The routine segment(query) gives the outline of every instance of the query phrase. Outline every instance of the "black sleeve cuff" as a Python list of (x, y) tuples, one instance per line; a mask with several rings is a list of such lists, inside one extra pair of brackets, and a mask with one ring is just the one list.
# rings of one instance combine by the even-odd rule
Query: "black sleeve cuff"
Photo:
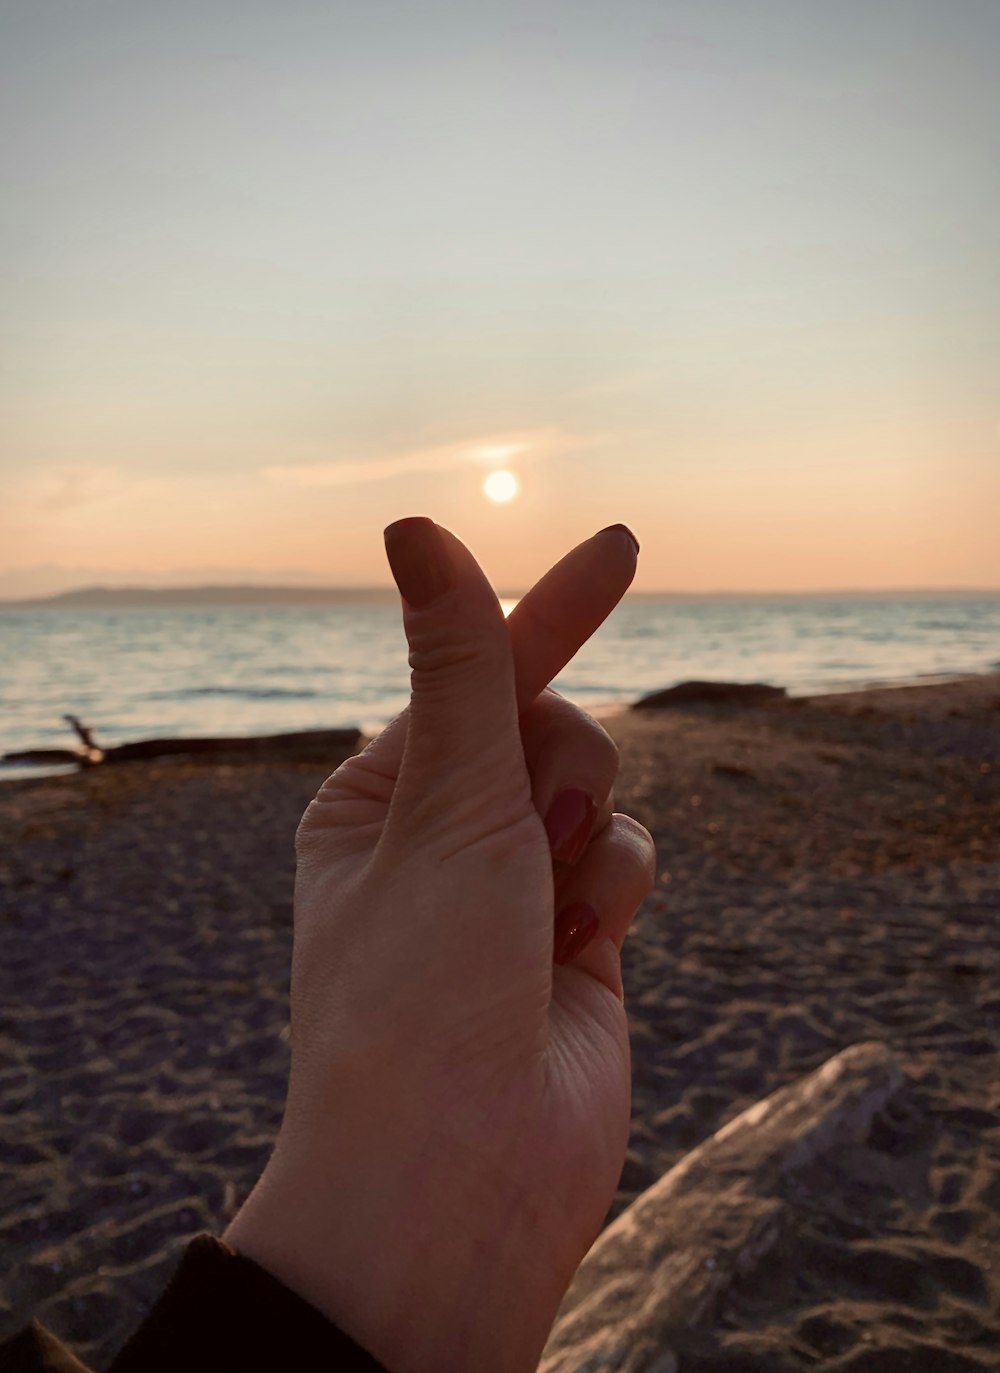
[(37, 1321), (33, 1320), (15, 1335), (4, 1341), (0, 1348), (0, 1373), (94, 1373), (89, 1367), (84, 1364), (49, 1331)]
[(304, 1300), (253, 1261), (236, 1253), (212, 1236), (202, 1234), (189, 1243), (176, 1273), (145, 1320), (117, 1356), (107, 1373), (213, 1373), (230, 1369), (237, 1373), (273, 1373), (277, 1370), (322, 1367), (341, 1373), (386, 1373), (384, 1367)]

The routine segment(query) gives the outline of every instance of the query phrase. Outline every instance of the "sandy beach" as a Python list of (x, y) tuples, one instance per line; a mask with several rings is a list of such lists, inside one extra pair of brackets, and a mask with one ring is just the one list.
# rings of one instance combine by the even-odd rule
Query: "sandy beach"
[[(763, 704), (620, 714), (605, 722), (623, 753), (617, 807), (635, 814), (657, 838), (660, 877), (624, 948), (634, 1063), (633, 1132), (613, 1216), (700, 1141), (749, 1105), (859, 1040), (885, 1040), (902, 1061), (908, 1084), (876, 1121), (865, 1149), (796, 1184), (792, 1225), (768, 1263), (733, 1290), (710, 1326), (690, 1333), (681, 1352), (681, 1373), (826, 1368), (861, 1373), (953, 1373), (1000, 1368), (1000, 673), (952, 682)], [(261, 1170), (279, 1121), (287, 1063), (287, 981), (291, 936), (292, 838), (300, 813), (328, 770), (316, 763), (246, 764), (143, 763), (3, 785), (0, 798), (0, 1339), (35, 1315), (101, 1368), (156, 1297), (190, 1234), (222, 1229)]]

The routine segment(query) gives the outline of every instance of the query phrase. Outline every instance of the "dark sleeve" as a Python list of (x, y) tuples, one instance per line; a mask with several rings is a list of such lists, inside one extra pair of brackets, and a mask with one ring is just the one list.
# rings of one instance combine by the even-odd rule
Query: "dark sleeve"
[(79, 1360), (53, 1335), (37, 1321), (32, 1321), (29, 1325), (0, 1345), (0, 1373), (93, 1373), (90, 1369)]
[[(283, 1368), (327, 1367), (333, 1373), (387, 1373), (375, 1359), (327, 1320), (321, 1313), (252, 1261), (235, 1253), (212, 1236), (202, 1235), (189, 1243), (176, 1273), (152, 1310), (112, 1363), (107, 1373), (220, 1373), (272, 1373)], [(0, 1350), (0, 1373), (92, 1373), (35, 1321)]]

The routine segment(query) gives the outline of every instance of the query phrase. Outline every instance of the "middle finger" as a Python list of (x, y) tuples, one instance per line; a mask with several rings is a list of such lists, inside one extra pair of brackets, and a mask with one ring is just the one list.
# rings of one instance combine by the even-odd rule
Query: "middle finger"
[(578, 861), (591, 838), (606, 826), (613, 811), (613, 788), (618, 766), (618, 748), (604, 729), (590, 715), (549, 688), (521, 713), (521, 734), (535, 808), (544, 821), (555, 861), (570, 866)]

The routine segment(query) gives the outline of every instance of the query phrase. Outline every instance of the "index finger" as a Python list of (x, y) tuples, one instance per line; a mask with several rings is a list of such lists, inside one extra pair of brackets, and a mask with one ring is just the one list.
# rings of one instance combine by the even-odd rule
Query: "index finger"
[(524, 595), (506, 621), (512, 642), (518, 708), (526, 708), (565, 666), (615, 608), (634, 578), (639, 544), (627, 526), (618, 524), (604, 529), (571, 550)]

